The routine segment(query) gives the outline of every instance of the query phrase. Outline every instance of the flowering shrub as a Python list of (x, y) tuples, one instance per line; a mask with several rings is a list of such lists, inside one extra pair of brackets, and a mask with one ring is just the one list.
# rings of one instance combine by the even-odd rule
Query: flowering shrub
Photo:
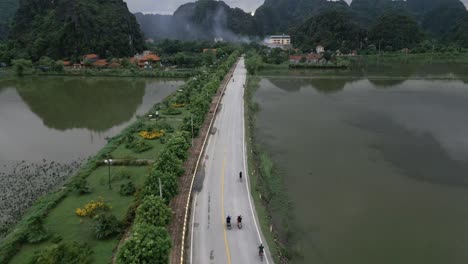
[(176, 108), (180, 108), (185, 107), (185, 104), (179, 104), (175, 103), (171, 105)]
[(77, 208), (75, 212), (78, 216), (83, 217), (90, 216), (88, 217), (92, 217), (97, 213), (95, 212), (101, 210), (106, 211), (112, 208), (108, 205), (103, 202), (102, 198), (97, 201), (92, 200), (92, 201), (87, 204), (82, 208)]
[(138, 134), (143, 138), (149, 140), (151, 140), (159, 138), (163, 136), (164, 136), (164, 130), (159, 130), (161, 131), (152, 131), (154, 132), (146, 131), (142, 131)]

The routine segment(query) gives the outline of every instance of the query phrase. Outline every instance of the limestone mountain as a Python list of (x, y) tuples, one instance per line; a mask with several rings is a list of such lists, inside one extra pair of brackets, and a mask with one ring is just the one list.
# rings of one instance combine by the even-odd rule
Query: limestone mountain
[(131, 56), (144, 48), (144, 41), (134, 15), (130, 13), (125, 2), (120, 0), (21, 0), (19, 8), (14, 20), (9, 37), (10, 41), (9, 45), (13, 48), (15, 53), (36, 60), (42, 56), (46, 56), (57, 59), (67, 58), (74, 59), (85, 53), (96, 53), (104, 57), (114, 57)]

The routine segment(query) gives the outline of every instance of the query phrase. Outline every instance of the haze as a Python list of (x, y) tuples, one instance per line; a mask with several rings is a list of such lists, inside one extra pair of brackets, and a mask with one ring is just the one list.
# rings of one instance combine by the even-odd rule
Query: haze
[[(147, 13), (166, 14), (171, 14), (182, 4), (195, 1), (179, 0), (123, 0), (126, 1), (130, 11), (134, 13), (139, 12)], [(225, 0), (225, 2), (232, 7), (238, 7), (242, 9), (247, 12), (252, 12), (256, 10), (265, 0)], [(462, 0), (467, 7), (468, 5), (468, 0)], [(351, 0), (345, 0), (350, 4)]]

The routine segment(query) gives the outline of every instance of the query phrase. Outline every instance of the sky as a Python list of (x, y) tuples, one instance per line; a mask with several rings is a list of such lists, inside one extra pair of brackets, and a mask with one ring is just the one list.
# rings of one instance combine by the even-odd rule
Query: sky
[[(181, 5), (188, 2), (192, 2), (195, 0), (124, 0), (127, 4), (131, 12), (155, 13), (160, 14), (171, 14)], [(232, 7), (239, 7), (247, 12), (252, 12), (262, 4), (265, 0), (223, 0)], [(468, 0), (462, 0), (467, 7), (468, 5)], [(346, 0), (348, 3), (352, 0)]]

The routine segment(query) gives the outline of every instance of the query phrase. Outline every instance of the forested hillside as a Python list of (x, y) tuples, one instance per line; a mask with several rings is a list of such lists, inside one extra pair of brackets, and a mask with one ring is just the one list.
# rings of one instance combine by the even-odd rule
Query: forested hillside
[(143, 49), (144, 45), (143, 38), (135, 18), (128, 10), (126, 3), (121, 0), (53, 0), (25, 0), (21, 3), (11, 29), (8, 45), (12, 56), (29, 58), (36, 60), (43, 56), (59, 59), (65, 58), (74, 59), (86, 53), (96, 53), (104, 57), (114, 57), (130, 56)]
[(18, 0), (1, 0), (0, 3), (0, 40), (4, 39), (7, 37), (9, 24), (10, 24), (15, 14), (18, 7)]

